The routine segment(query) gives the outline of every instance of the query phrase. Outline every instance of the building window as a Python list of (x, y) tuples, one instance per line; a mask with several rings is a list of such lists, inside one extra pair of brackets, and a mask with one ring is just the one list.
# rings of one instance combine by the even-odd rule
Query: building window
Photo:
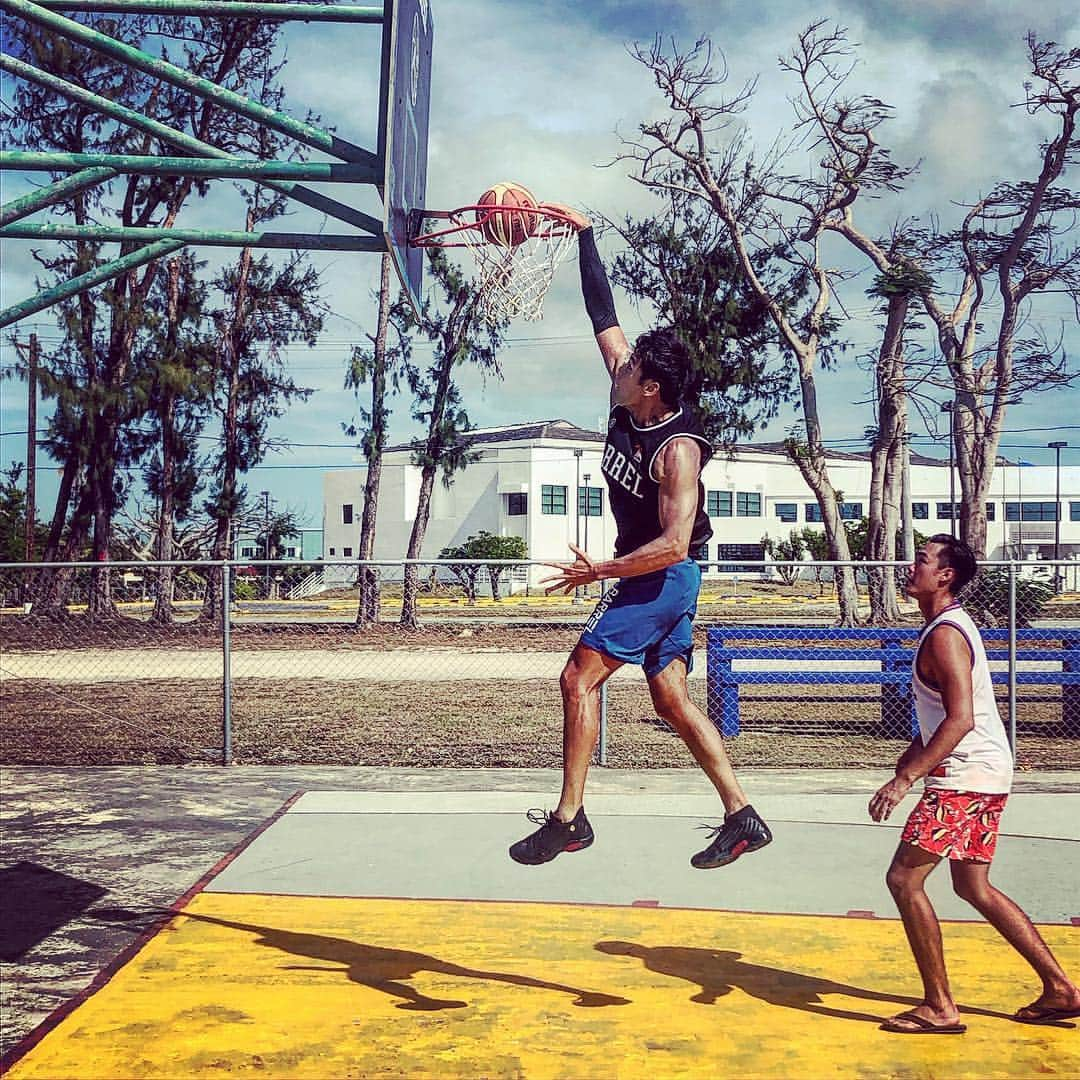
[(527, 493), (509, 493), (507, 496), (507, 516), (523, 516), (527, 514)]
[(602, 498), (603, 492), (601, 487), (578, 487), (578, 514), (585, 517), (598, 517), (602, 516), (603, 503)]
[(336, 549), (334, 547), (330, 547), (329, 550), (329, 555), (333, 557), (336, 553)]
[(1026, 501), (1022, 503), (1012, 502), (1006, 503), (1006, 521), (1057, 521), (1057, 503), (1051, 502)]
[(822, 523), (821, 507), (816, 502), (814, 503), (808, 503), (804, 504), (805, 514), (805, 520), (809, 523)]
[(860, 502), (840, 502), (839, 507), (840, 516), (842, 520), (857, 521), (861, 519), (863, 515), (863, 504)]
[(541, 485), (541, 510), (543, 515), (567, 515), (567, 488), (563, 485)]
[(986, 502), (986, 515), (987, 521), (996, 521), (996, 504), (992, 502)]
[[(760, 544), (728, 544), (722, 543), (717, 545), (717, 560), (740, 559), (764, 560), (764, 546)], [(722, 573), (761, 573), (763, 568), (759, 566), (734, 564), (722, 562), (717, 569)]]
[(1080, 521), (1080, 501), (1072, 501), (1069, 503), (1070, 511), (1070, 521)]
[(738, 492), (736, 498), (736, 511), (738, 517), (761, 517), (761, 497), (760, 493)]
[(349, 558), (347, 557), (352, 557), (353, 551), (352, 547), (348, 546), (343, 548), (343, 556)]
[(708, 491), (706, 498), (706, 512), (709, 517), (732, 517), (732, 493), (728, 491)]
[(285, 551), (285, 558), (295, 558), (297, 555), (297, 549), (294, 547), (288, 547)]
[(343, 504), (342, 509), (342, 523), (348, 525), (353, 523), (353, 504)]
[(959, 514), (961, 504), (957, 503), (953, 504), (946, 502), (938, 502), (936, 506), (936, 515), (939, 520), (954, 520)]
[(253, 558), (255, 555), (255, 548), (248, 546), (241, 548), (241, 558)]
[(776, 503), (774, 508), (775, 516), (781, 521), (787, 523), (796, 523), (798, 519), (798, 511), (796, 503)]
[(929, 516), (929, 504), (925, 502), (912, 502), (912, 516), (913, 520), (927, 520)]

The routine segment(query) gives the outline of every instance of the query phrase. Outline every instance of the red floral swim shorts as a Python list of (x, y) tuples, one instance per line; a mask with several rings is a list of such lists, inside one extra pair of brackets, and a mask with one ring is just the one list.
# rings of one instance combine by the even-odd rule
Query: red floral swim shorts
[(1001, 814), (1007, 799), (1007, 794), (990, 794), (927, 788), (912, 811), (902, 832), (901, 842), (911, 844), (933, 854), (955, 860), (988, 863), (992, 861), (998, 836)]

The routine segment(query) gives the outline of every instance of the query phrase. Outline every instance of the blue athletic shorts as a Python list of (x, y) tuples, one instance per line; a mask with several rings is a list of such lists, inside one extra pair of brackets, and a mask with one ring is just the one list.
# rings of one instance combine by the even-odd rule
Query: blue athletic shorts
[(665, 569), (644, 575), (619, 579), (601, 600), (590, 617), (580, 640), (584, 645), (619, 661), (642, 665), (648, 678), (661, 672), (674, 658), (682, 658), (690, 671), (693, 651), (692, 627), (701, 581), (701, 570), (696, 562), (686, 559)]

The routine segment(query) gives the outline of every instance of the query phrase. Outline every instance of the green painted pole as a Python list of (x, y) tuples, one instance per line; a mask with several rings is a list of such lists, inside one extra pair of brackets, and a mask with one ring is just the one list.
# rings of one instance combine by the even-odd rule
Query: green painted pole
[(263, 179), (294, 179), (371, 184), (382, 181), (382, 174), (365, 164), (244, 160), (157, 156), (72, 153), (53, 153), (5, 150), (0, 152), (0, 169), (31, 171), (87, 170), (100, 167), (107, 178), (118, 173), (127, 173)]
[(5, 327), (29, 315), (45, 309), (55, 303), (102, 283), (124, 272), (166, 256), (184, 247), (184, 242), (173, 239), (162, 239), (119, 259), (94, 269), (0, 312), (0, 328)]
[(254, 2), (234, 2), (230, 0), (90, 0), (45, 0), (39, 6), (58, 11), (89, 11), (107, 13), (142, 13), (168, 15), (192, 15), (278, 19), (290, 21), (358, 23), (381, 24), (384, 18), (383, 6), (331, 5), (310, 3)]
[[(212, 157), (219, 160), (234, 160), (225, 151), (82, 88), (0, 52), (0, 69), (13, 75), (38, 84), (139, 130), (143, 130), (180, 149), (205, 157)], [(332, 217), (376, 235), (382, 234), (382, 222), (370, 215), (299, 185), (286, 182), (266, 181), (265, 185)]]
[(0, 228), (0, 238), (64, 240), (98, 240), (109, 242), (155, 243), (165, 240), (178, 241), (182, 244), (300, 250), (326, 250), (378, 252), (385, 249), (381, 237), (334, 234), (292, 233), (267, 231), (254, 232), (174, 228), (83, 226), (56, 223), (38, 224), (17, 223)]
[(83, 170), (45, 187), (34, 191), (0, 206), (0, 226), (14, 222), (39, 210), (69, 198), (80, 191), (94, 187), (117, 176), (115, 171), (109, 168), (92, 168)]
[(35, 23), (98, 52), (112, 57), (152, 76), (188, 90), (221, 106), (289, 136), (304, 144), (323, 150), (348, 161), (378, 164), (377, 156), (322, 129), (261, 105), (225, 88), (124, 43), (100, 33), (85, 25), (50, 11), (28, 0), (0, 0), (1, 9)]

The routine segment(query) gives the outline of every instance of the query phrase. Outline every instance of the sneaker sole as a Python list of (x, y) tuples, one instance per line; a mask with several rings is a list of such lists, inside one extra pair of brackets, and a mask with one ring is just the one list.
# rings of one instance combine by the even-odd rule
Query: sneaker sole
[(553, 860), (560, 854), (576, 852), (591, 846), (594, 841), (594, 836), (587, 839), (574, 841), (569, 845), (546, 858), (530, 859), (526, 859), (515, 856), (511, 851), (510, 854), (511, 859), (521, 865), (540, 865), (545, 864)]
[(754, 844), (748, 844), (744, 846), (737, 845), (732, 854), (725, 858), (717, 861), (705, 863), (697, 863), (691, 860), (691, 865), (698, 869), (709, 869), (718, 868), (729, 865), (745, 854), (760, 850), (773, 841), (771, 835), (767, 840)]

